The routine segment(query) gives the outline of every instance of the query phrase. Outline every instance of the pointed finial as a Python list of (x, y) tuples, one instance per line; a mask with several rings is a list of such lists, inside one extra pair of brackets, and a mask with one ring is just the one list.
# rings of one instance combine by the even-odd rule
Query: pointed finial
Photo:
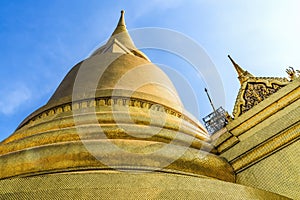
[(125, 21), (125, 16), (124, 18), (125, 11), (123, 10), (121, 10), (121, 15), (118, 23), (117, 26), (112, 35), (115, 35), (120, 33), (124, 31), (127, 31)]
[(243, 70), (231, 57), (232, 56), (228, 55), (229, 58), (238, 74), (238, 78), (239, 78), (241, 85), (247, 78), (248, 77), (252, 76), (252, 74), (251, 74), (247, 71)]
[(125, 11), (123, 10), (121, 10), (121, 14), (118, 24), (118, 26), (127, 26), (125, 25), (125, 21), (124, 17)]
[(142, 52), (137, 49), (134, 44), (126, 28), (124, 15), (125, 11), (121, 9), (121, 15), (119, 19), (118, 23), (114, 31), (108, 40), (105, 45), (96, 50), (91, 56), (93, 56), (97, 54), (103, 54), (108, 52), (113, 53), (125, 53), (132, 54), (136, 56), (138, 56), (150, 62), (149, 58)]
[(232, 59), (230, 55), (228, 55), (228, 56), (230, 60), (234, 66), (238, 74), (238, 76), (243, 76), (243, 75), (245, 71)]

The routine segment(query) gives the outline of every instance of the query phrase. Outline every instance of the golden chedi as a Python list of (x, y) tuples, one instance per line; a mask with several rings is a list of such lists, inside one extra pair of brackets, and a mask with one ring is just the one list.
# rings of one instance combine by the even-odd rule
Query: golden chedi
[(255, 198), (262, 199), (267, 196), (276, 199), (284, 198), (279, 195), (249, 187), (235, 184), (235, 174), (232, 167), (225, 159), (217, 156), (209, 135), (200, 123), (183, 109), (180, 100), (172, 83), (164, 72), (156, 66), (140, 51), (135, 47), (126, 29), (124, 18), (124, 12), (122, 12), (118, 25), (107, 43), (94, 52), (90, 57), (74, 66), (66, 76), (46, 105), (40, 108), (27, 117), (19, 126), (14, 133), (0, 144), (0, 197), (4, 199), (41, 199), (45, 198), (70, 199), (120, 199), (137, 198), (202, 199), (251, 199)]

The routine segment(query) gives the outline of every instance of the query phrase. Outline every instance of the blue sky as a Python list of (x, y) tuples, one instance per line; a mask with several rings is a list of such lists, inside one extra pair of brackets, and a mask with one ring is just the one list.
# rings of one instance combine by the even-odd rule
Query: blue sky
[[(221, 77), (226, 97), (226, 102), (223, 106), (231, 113), (239, 87), (239, 83), (232, 66), (227, 57), (228, 53), (245, 69), (257, 76), (269, 76), (286, 77), (285, 68), (291, 66), (300, 69), (300, 20), (299, 12), (300, 2), (296, 0), (267, 0), (261, 1), (255, 0), (247, 1), (229, 0), (221, 1), (213, 0), (193, 1), (189, 0), (115, 1), (55, 0), (50, 1), (14, 0), (1, 0), (0, 5), (0, 43), (1, 47), (0, 60), (0, 140), (9, 136), (23, 119), (32, 112), (46, 103), (65, 75), (75, 64), (89, 55), (93, 49), (110, 36), (115, 27), (122, 9), (126, 11), (126, 23), (128, 29), (147, 27), (160, 27), (176, 30), (192, 38), (203, 47), (214, 63)], [(201, 104), (200, 109), (200, 118), (212, 111), (203, 91), (206, 82), (192, 85), (194, 89), (199, 95)], [(185, 65), (179, 61), (170, 61), (171, 56), (148, 51), (150, 59), (159, 63), (167, 63)], [(220, 106), (218, 99), (214, 99), (216, 106)], [(179, 70), (183, 69), (178, 66), (173, 66)]]

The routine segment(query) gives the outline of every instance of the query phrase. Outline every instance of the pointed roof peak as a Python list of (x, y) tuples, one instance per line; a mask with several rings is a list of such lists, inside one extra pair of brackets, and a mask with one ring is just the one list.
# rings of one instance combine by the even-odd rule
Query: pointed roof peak
[(125, 16), (124, 18), (125, 11), (123, 10), (121, 10), (121, 15), (118, 23), (117, 26), (114, 31), (112, 35), (112, 36), (118, 34), (122, 32), (126, 32), (125, 31), (127, 32), (125, 21)]
[(133, 42), (129, 33), (126, 28), (125, 21), (125, 16), (124, 18), (125, 11), (121, 9), (121, 15), (119, 19), (118, 23), (114, 31), (111, 36), (106, 43), (106, 44), (97, 49), (91, 56), (93, 56), (97, 54), (102, 54), (107, 52), (114, 53), (122, 53), (131, 54), (145, 59), (149, 61), (151, 60), (144, 54), (144, 53), (137, 49)]
[(239, 78), (241, 84), (246, 80), (247, 80), (248, 77), (253, 77), (253, 75), (247, 71), (246, 71), (239, 66), (231, 57), (229, 54), (228, 57), (232, 63), (238, 75), (238, 79)]
[(245, 71), (246, 70), (244, 70), (232, 59), (230, 55), (228, 55), (229, 58), (232, 63), (238, 74), (238, 76), (243, 76), (243, 75)]
[(119, 24), (117, 25), (124, 25), (125, 27), (125, 21), (124, 17), (125, 11), (123, 10), (121, 10), (121, 15), (119, 20)]

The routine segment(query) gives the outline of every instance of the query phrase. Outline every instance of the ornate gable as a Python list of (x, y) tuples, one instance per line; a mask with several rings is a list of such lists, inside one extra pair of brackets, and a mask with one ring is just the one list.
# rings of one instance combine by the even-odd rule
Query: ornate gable
[(234, 62), (230, 56), (229, 57), (233, 64), (239, 76), (240, 84), (241, 82), (241, 87), (238, 93), (234, 107), (233, 114), (234, 118), (238, 117), (249, 110), (280, 89), (289, 83), (289, 80), (285, 78), (265, 77), (255, 77), (248, 72), (242, 69), (239, 65)]
[(287, 79), (283, 78), (261, 77), (252, 77), (242, 84), (237, 97), (236, 100), (233, 112), (233, 117), (237, 117), (249, 110), (253, 107), (258, 104), (271, 95), (276, 92), (290, 82)]

